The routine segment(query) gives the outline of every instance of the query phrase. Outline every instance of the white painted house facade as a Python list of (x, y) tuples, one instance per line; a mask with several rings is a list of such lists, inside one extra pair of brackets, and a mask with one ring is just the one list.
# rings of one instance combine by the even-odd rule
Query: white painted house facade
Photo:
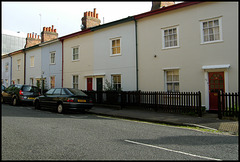
[(115, 26), (111, 26), (111, 24), (106, 25), (104, 28), (94, 31), (93, 39), (94, 41), (94, 69), (92, 76), (87, 76), (88, 79), (91, 78), (93, 79), (93, 89), (98, 91), (99, 85), (101, 88), (101, 82), (105, 83), (107, 81), (111, 83), (113, 88), (120, 89), (124, 91), (132, 91), (136, 90), (136, 61), (135, 30), (135, 26), (134, 21), (130, 21), (126, 19), (128, 22), (120, 22), (124, 20), (120, 20), (119, 24), (112, 24)]
[(195, 92), (200, 91), (202, 95), (202, 103), (206, 110), (217, 110), (217, 93), (220, 89), (225, 92), (238, 92), (238, 46), (238, 33), (239, 29), (238, 22), (238, 2), (186, 2), (160, 9), (155, 12), (144, 13), (136, 16), (138, 24), (138, 39), (139, 83), (139, 89), (145, 91), (154, 91), (189, 92)]
[(11, 58), (10, 56), (6, 54), (7, 55), (4, 55), (0, 58), (2, 59), (1, 61), (2, 65), (1, 70), (2, 68), (1, 74), (2, 72), (1, 79), (2, 85), (5, 85), (3, 86), (8, 87), (11, 83), (11, 69), (12, 71), (11, 66)]

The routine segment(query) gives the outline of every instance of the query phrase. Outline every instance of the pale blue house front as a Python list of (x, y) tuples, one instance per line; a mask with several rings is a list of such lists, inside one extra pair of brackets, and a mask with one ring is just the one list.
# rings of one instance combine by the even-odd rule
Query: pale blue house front
[(39, 46), (41, 46), (41, 59), (42, 75), (41, 73), (43, 80), (44, 78), (44, 85), (45, 89), (55, 88), (59, 88), (62, 87), (62, 42), (57, 39), (53, 39), (55, 40), (48, 41), (40, 44)]

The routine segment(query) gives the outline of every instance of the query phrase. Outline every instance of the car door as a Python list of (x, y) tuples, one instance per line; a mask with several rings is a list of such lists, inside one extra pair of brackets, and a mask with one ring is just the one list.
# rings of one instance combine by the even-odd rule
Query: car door
[(14, 85), (10, 85), (9, 87), (5, 89), (2, 93), (2, 95), (5, 101), (9, 101), (7, 102), (11, 101), (13, 93), (13, 91), (12, 91), (14, 87)]
[(53, 104), (52, 107), (55, 108), (57, 107), (57, 104), (60, 98), (61, 92), (61, 88), (56, 88), (54, 92), (53, 91), (52, 100), (53, 103), (51, 104)]
[(49, 108), (52, 107), (53, 104), (52, 99), (53, 93), (55, 90), (56, 89), (51, 89), (49, 90), (43, 95), (39, 97), (40, 99), (40, 104), (41, 106)]

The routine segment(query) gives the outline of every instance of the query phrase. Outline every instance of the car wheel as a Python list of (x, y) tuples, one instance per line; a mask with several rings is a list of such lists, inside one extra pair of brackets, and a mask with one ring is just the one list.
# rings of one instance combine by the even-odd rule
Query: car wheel
[(12, 105), (15, 106), (17, 105), (17, 98), (15, 96), (12, 100)]
[(64, 112), (63, 106), (60, 102), (60, 104), (58, 104), (57, 108), (57, 112), (60, 114)]
[(39, 101), (36, 101), (35, 104), (35, 109), (41, 109)]

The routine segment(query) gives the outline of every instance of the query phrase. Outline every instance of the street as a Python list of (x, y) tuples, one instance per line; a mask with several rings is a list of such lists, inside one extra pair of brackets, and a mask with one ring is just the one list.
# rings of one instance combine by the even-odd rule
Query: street
[(188, 129), (143, 122), (113, 118), (84, 113), (69, 112), (65, 114), (58, 114), (55, 112), (47, 110), (35, 110), (33, 106), (11, 106), (7, 104), (2, 104), (2, 160), (218, 160), (238, 160), (238, 136), (216, 134)]

